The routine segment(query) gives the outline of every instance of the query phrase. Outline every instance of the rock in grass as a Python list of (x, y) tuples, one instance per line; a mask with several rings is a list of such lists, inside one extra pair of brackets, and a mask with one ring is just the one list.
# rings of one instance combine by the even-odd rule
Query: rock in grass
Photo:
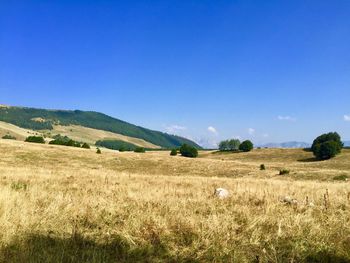
[(220, 199), (224, 199), (229, 197), (229, 195), (230, 195), (228, 190), (223, 188), (216, 188), (214, 192), (214, 196)]
[(297, 205), (298, 203), (299, 202), (295, 199), (289, 196), (282, 196), (284, 197), (280, 197), (280, 202), (285, 203), (283, 204), (293, 205)]

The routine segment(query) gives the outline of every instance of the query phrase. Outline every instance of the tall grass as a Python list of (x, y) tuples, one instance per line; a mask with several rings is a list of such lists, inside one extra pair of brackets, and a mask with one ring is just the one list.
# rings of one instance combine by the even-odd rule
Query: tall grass
[[(0, 262), (350, 262), (350, 188), (347, 182), (297, 180), (276, 175), (277, 168), (268, 175), (270, 168), (280, 165), (264, 162), (270, 167), (262, 174), (255, 162), (251, 164), (241, 164), (242, 171), (251, 171), (245, 176), (231, 176), (230, 169), (224, 167), (218, 174), (223, 177), (211, 176), (221, 163), (235, 167), (238, 163), (201, 157), (189, 163), (186, 158), (169, 156), (168, 152), (143, 154), (106, 152), (100, 157), (93, 151), (44, 145), (33, 145), (20, 147), (20, 142), (0, 142), (0, 150), (9, 153), (0, 159), (0, 257)], [(222, 186), (231, 192), (229, 199), (219, 200), (213, 197), (213, 189)], [(298, 206), (280, 203), (280, 197), (287, 195), (298, 200)], [(159, 173), (148, 173), (145, 168), (159, 162)], [(202, 175), (189, 171), (195, 167), (201, 167)], [(293, 162), (283, 164), (290, 166)], [(293, 172), (298, 171), (294, 165)], [(328, 171), (320, 169), (324, 174)]]

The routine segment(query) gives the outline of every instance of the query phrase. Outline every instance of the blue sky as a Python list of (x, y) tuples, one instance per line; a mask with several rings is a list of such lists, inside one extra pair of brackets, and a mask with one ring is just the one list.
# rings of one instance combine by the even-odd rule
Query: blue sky
[(295, 0), (243, 1), (87, 1), (19, 1), (1, 0), (0, 8), (0, 103), (4, 104), (45, 108), (95, 110), (143, 126), (189, 137), (209, 146), (222, 139), (234, 137), (252, 140), (257, 143), (297, 140), (309, 142), (322, 132), (338, 131), (346, 141), (350, 139), (350, 1)]

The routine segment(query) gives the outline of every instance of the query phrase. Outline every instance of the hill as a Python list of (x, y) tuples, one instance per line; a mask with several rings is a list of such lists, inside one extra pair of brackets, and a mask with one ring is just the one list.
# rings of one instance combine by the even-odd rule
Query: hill
[(39, 131), (48, 130), (53, 131), (58, 126), (68, 126), (72, 125), (110, 132), (123, 136), (126, 136), (143, 140), (151, 144), (165, 148), (180, 147), (184, 142), (199, 149), (202, 148), (194, 142), (185, 138), (157, 131), (152, 130), (131, 124), (126, 122), (98, 112), (74, 110), (75, 111), (63, 110), (50, 110), (30, 108), (6, 106), (0, 108), (0, 121), (13, 124), (21, 128)]

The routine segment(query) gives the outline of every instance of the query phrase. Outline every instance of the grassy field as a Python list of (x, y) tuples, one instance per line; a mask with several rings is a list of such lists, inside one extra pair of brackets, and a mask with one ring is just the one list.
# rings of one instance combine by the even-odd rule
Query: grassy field
[[(312, 154), (298, 149), (267, 149), (255, 150), (249, 153), (225, 153), (201, 152), (198, 159), (169, 156), (169, 152), (148, 152), (144, 154), (103, 150), (101, 155), (96, 154), (94, 149), (89, 150), (63, 146), (39, 145), (15, 141), (0, 140), (0, 262), (350, 262), (350, 186), (348, 181), (333, 180), (335, 176), (350, 177), (350, 150), (344, 150), (341, 155), (329, 161), (317, 162), (312, 158)], [(216, 187), (224, 187), (230, 191), (230, 197), (224, 200), (213, 198), (213, 192)], [(298, 205), (287, 205), (280, 202), (280, 197), (287, 195), (297, 199)], [(289, 169), (291, 174), (282, 176), (278, 175), (280, 169)], [(259, 164), (265, 164), (266, 170), (260, 171)]]

